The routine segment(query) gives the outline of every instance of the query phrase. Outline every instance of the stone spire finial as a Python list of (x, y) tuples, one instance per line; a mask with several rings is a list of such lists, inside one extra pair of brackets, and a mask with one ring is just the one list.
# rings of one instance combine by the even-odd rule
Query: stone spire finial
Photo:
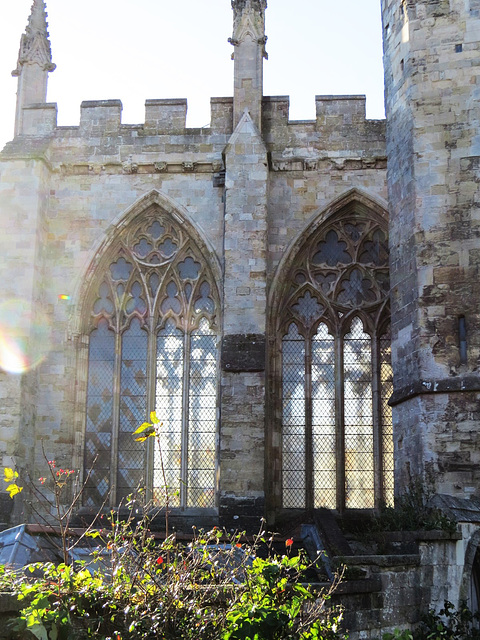
[(11, 74), (15, 76), (19, 76), (21, 72), (21, 68), (26, 64), (36, 64), (40, 66), (43, 71), (51, 72), (57, 67), (52, 62), (52, 56), (49, 38), (46, 7), (45, 0), (34, 0), (25, 33), (21, 38), (17, 67)]
[(232, 8), (235, 14), (243, 12), (244, 9), (249, 7), (256, 11), (260, 11), (264, 13), (267, 6), (267, 0), (232, 0)]
[(261, 112), (263, 92), (263, 59), (268, 58), (265, 48), (266, 41), (265, 30), (265, 11), (267, 7), (267, 0), (232, 0), (232, 7), (234, 15), (233, 34), (229, 41), (235, 48), (233, 57), (235, 63), (234, 78), (234, 126), (237, 126), (246, 108), (258, 129), (261, 130)]

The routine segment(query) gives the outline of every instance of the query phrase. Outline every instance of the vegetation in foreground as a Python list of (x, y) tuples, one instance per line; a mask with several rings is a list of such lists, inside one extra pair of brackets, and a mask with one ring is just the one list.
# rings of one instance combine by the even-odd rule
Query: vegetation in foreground
[[(343, 611), (329, 602), (337, 581), (324, 591), (301, 582), (309, 565), (305, 553), (291, 554), (293, 540), (287, 539), (282, 553), (274, 552), (274, 536), (262, 531), (248, 544), (241, 533), (229, 535), (216, 528), (192, 537), (190, 544), (176, 540), (175, 534), (169, 535), (169, 490), (166, 481), (159, 435), (162, 424), (153, 411), (149, 419), (136, 429), (133, 435), (138, 442), (156, 438), (164, 481), (166, 538), (159, 544), (149, 530), (149, 506), (144, 506), (142, 518), (137, 514), (144, 491), (130, 497), (126, 505), (129, 515), (121, 518), (116, 510), (104, 515), (104, 504), (93, 523), (79, 538), (71, 535), (70, 523), (89, 478), (80, 486), (73, 470), (56, 468), (56, 463), (44, 454), (48, 474), (30, 488), (38, 504), (43, 504), (53, 516), (59, 537), (58, 550), (63, 560), (62, 564), (37, 563), (19, 571), (1, 567), (0, 588), (15, 595), (22, 605), (19, 615), (12, 621), (8, 638), (16, 639), (60, 640), (94, 638), (98, 640), (174, 640), (332, 640), (345, 637), (339, 629)], [(74, 550), (82, 538), (92, 543), (91, 561), (73, 562)], [(21, 493), (22, 487), (17, 484), (18, 474), (14, 469), (5, 469), (5, 481), (11, 498)], [(43, 510), (31, 507), (41, 521)], [(66, 495), (70, 495), (70, 503), (65, 507)]]
[[(239, 534), (227, 539), (221, 531), (214, 529), (199, 536), (186, 545), (176, 542), (173, 535), (157, 546), (145, 527), (145, 522), (132, 526), (132, 521), (121, 521), (112, 512), (107, 530), (89, 533), (102, 539), (104, 550), (92, 554), (100, 567), (94, 572), (86, 563), (36, 564), (16, 573), (2, 567), (1, 588), (11, 590), (23, 605), (19, 617), (12, 622), (10, 638), (53, 640), (95, 638), (99, 640), (149, 639), (236, 640), (307, 640), (344, 638), (339, 629), (341, 610), (330, 606), (329, 599), (335, 585), (324, 593), (300, 582), (308, 564), (303, 554), (291, 556), (289, 552), (293, 541), (287, 539), (284, 553), (280, 555), (272, 552), (273, 537), (260, 533), (251, 544), (245, 544)], [(268, 552), (265, 559), (257, 554), (261, 547)]]

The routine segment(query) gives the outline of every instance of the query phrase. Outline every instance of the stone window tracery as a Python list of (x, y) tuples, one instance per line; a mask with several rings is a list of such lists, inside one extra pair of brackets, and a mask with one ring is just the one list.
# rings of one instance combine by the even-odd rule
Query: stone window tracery
[(146, 486), (148, 496), (159, 506), (164, 500), (163, 480), (157, 444), (151, 439), (145, 443), (137, 443), (131, 433), (155, 410), (162, 423), (161, 443), (171, 505), (178, 507), (215, 507), (216, 494), (215, 479), (217, 428), (218, 315), (219, 298), (211, 267), (205, 259), (198, 243), (169, 215), (155, 207), (122, 229), (94, 272), (101, 275), (90, 288), (87, 303), (90, 312), (87, 398), (84, 463), (85, 475), (91, 470), (84, 499), (86, 506), (97, 507), (105, 503), (117, 506), (139, 486)]
[(312, 234), (299, 249), (289, 268), (282, 292), (277, 324), (278, 347), (281, 354), (280, 377), (282, 441), (281, 452), (282, 507), (304, 509), (324, 507), (333, 509), (378, 507), (382, 502), (389, 504), (393, 502), (393, 444), (391, 411), (388, 400), (392, 392), (388, 297), (389, 290), (388, 247), (385, 222), (362, 207), (350, 207), (331, 218)]

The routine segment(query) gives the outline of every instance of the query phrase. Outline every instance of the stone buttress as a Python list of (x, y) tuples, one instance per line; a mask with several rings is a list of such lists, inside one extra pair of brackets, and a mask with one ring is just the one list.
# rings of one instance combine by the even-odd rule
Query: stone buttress
[(397, 491), (402, 491), (417, 477), (435, 492), (467, 497), (479, 493), (480, 467), (480, 436), (478, 431), (480, 390), (479, 364), (480, 336), (479, 296), (480, 233), (479, 180), (480, 154), (479, 119), (480, 20), (477, 1), (449, 0), (420, 2), (383, 0), (389, 202), (390, 206), (390, 253), (394, 386), (393, 404)]

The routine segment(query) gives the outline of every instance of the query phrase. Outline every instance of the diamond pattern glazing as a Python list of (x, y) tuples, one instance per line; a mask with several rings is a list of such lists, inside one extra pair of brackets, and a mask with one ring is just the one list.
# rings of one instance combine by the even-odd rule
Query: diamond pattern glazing
[[(381, 336), (389, 315), (388, 301), (389, 289), (387, 223), (378, 213), (370, 212), (365, 205), (353, 203), (333, 215), (303, 240), (289, 264), (274, 313), (282, 358), (281, 368), (282, 418), (282, 507), (374, 508), (382, 501), (391, 502), (393, 494), (393, 469), (392, 422), (388, 399), (392, 391), (389, 333)], [(373, 406), (373, 388), (379, 389), (381, 402)], [(383, 486), (374, 485), (376, 469)], [(374, 450), (374, 441), (381, 442), (381, 451)], [(298, 359), (292, 363), (292, 353), (296, 353)]]
[(392, 410), (388, 402), (393, 392), (393, 373), (391, 363), (391, 339), (390, 330), (380, 338), (381, 370), (380, 368), (381, 388), (382, 428), (383, 458), (384, 494), (384, 501), (387, 506), (393, 506), (394, 500), (394, 457), (393, 434)]
[(202, 319), (198, 330), (191, 335), (190, 369), (189, 420), (188, 445), (188, 497), (187, 504), (191, 506), (214, 507), (215, 501), (216, 413), (217, 381), (217, 337), (211, 330), (207, 321)]
[(335, 410), (335, 348), (333, 336), (329, 334), (326, 324), (320, 324), (315, 335), (312, 339), (312, 425), (314, 504), (315, 508), (323, 507), (335, 509), (336, 505), (336, 443)]
[(142, 329), (139, 319), (134, 317), (130, 326), (122, 335), (121, 387), (120, 392), (120, 416), (118, 438), (117, 495), (117, 501), (123, 500), (134, 489), (145, 484), (145, 447), (142, 443), (136, 442), (132, 435), (137, 426), (143, 422), (147, 412), (147, 361), (148, 333)]
[(85, 501), (90, 506), (100, 506), (108, 497), (111, 485), (115, 488), (109, 504), (116, 506), (140, 484), (146, 484), (157, 503), (164, 503), (164, 484), (157, 444), (136, 442), (131, 433), (155, 409), (163, 424), (160, 441), (172, 506), (213, 506), (215, 501), (215, 483), (217, 370), (216, 344), (217, 340), (219, 299), (211, 267), (203, 257), (205, 252), (187, 232), (187, 226), (177, 222), (155, 205), (121, 229), (97, 266), (99, 278), (91, 285), (88, 304), (91, 311), (85, 442), (85, 475), (96, 459)]
[(159, 504), (165, 504), (165, 487), (161, 467), (160, 455), (163, 455), (163, 462), (170, 499), (171, 506), (180, 506), (180, 500), (183, 410), (184, 334), (176, 328), (173, 322), (169, 321), (164, 329), (159, 332), (157, 342), (156, 377), (156, 400), (155, 409), (158, 417), (163, 423), (160, 432), (159, 442), (155, 442), (154, 453), (154, 483), (153, 488), (155, 497)]
[(299, 333), (296, 324), (291, 324), (287, 335), (283, 338), (282, 345), (283, 367), (283, 500), (285, 508), (305, 508), (306, 477), (305, 442), (305, 339)]
[(362, 322), (359, 318), (353, 318), (350, 333), (345, 336), (344, 343), (344, 401), (345, 447), (345, 480), (346, 508), (374, 508), (374, 470), (373, 447), (373, 408), (372, 385), (371, 337), (364, 332)]
[(112, 437), (113, 394), (115, 348), (115, 334), (109, 329), (106, 321), (101, 321), (97, 329), (91, 332), (89, 350), (89, 366), (84, 461), (85, 475), (90, 474), (84, 494), (84, 505), (89, 506), (98, 506), (103, 504), (108, 498), (110, 486), (110, 456)]

